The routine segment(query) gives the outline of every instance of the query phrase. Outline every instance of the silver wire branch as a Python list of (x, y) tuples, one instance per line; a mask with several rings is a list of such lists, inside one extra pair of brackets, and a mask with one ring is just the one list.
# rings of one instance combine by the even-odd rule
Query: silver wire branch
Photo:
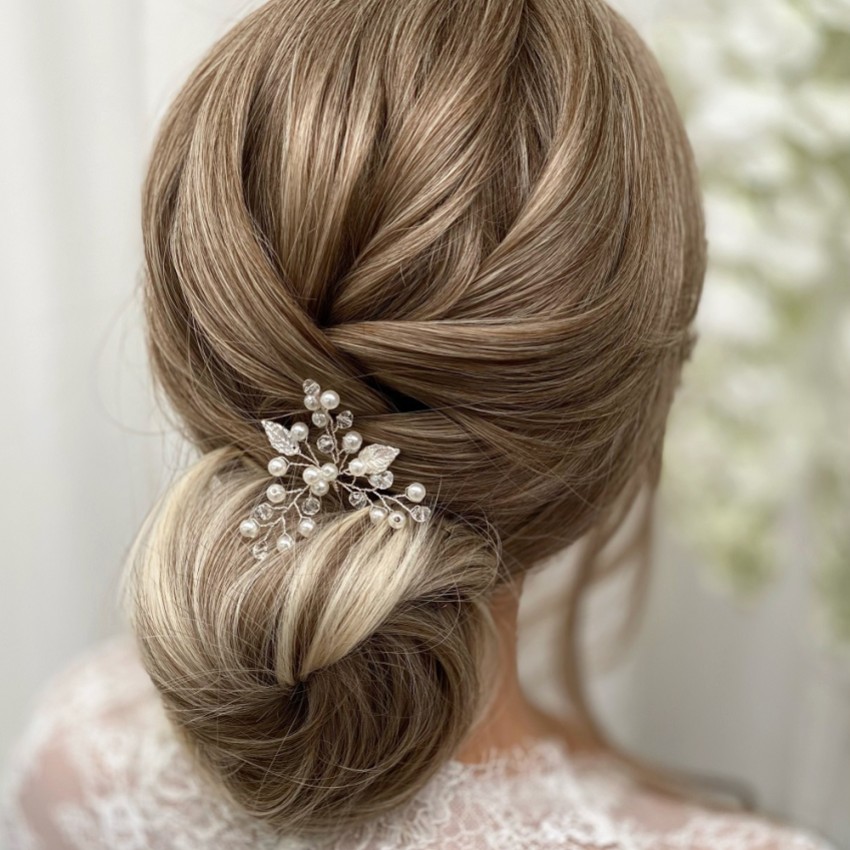
[[(268, 557), (273, 547), (280, 552), (291, 550), (298, 539), (310, 537), (316, 531), (323, 506), (322, 498), (331, 491), (347, 493), (347, 503), (356, 509), (368, 509), (369, 520), (375, 524), (386, 523), (396, 531), (408, 522), (427, 523), (433, 509), (421, 503), (427, 494), (425, 488), (419, 481), (408, 484), (403, 494), (390, 494), (394, 479), (390, 466), (400, 452), (399, 448), (383, 444), (363, 445), (362, 435), (352, 429), (354, 417), (350, 409), (335, 413), (340, 404), (339, 394), (332, 390), (323, 390), (314, 379), (303, 381), (304, 406), (319, 434), (313, 443), (310, 423), (298, 421), (288, 428), (271, 420), (261, 421), (270, 444), (277, 453), (267, 464), (268, 472), (276, 480), (267, 487), (264, 498), (239, 525), (240, 534), (251, 543), (253, 556), (260, 561)], [(288, 521), (295, 523), (294, 531), (289, 530)]]

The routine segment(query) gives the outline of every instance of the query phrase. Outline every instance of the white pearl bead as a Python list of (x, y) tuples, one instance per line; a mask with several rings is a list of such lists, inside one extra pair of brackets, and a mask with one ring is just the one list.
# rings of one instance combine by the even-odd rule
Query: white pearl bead
[(270, 474), (275, 477), (279, 477), (285, 474), (288, 468), (288, 461), (283, 457), (276, 457), (269, 461), (267, 468)]
[(391, 526), (396, 529), (401, 528), (405, 523), (406, 519), (405, 514), (399, 511), (393, 511), (389, 513), (388, 521)]
[(327, 410), (333, 410), (339, 405), (340, 401), (339, 395), (335, 391), (327, 390), (321, 394), (320, 399), (321, 406)]
[(292, 425), (290, 432), (293, 439), (299, 442), (306, 440), (309, 433), (309, 429), (306, 423), (302, 422), (297, 422)]
[(258, 523), (252, 519), (247, 519), (242, 521), (239, 527), (240, 535), (249, 539), (253, 539), (257, 537), (260, 529)]
[(301, 519), (298, 525), (298, 531), (302, 536), (307, 537), (313, 534), (316, 529), (316, 523), (313, 519), (306, 517)]
[(318, 467), (314, 466), (308, 466), (303, 470), (302, 477), (306, 484), (311, 485), (321, 479), (322, 473)]
[(308, 395), (304, 397), (304, 407), (308, 410), (312, 411), (316, 411), (320, 409), (321, 405), (319, 397), (315, 395)]
[(292, 548), (294, 544), (293, 538), (288, 534), (283, 534), (276, 542), (276, 547), (279, 552), (285, 552)]
[(344, 450), (348, 452), (355, 452), (359, 450), (362, 444), (362, 436), (357, 431), (349, 431), (342, 437), (342, 445)]
[(318, 411), (313, 413), (311, 418), (314, 425), (321, 428), (327, 426), (330, 418), (328, 414), (322, 411)]
[(378, 506), (370, 508), (369, 517), (373, 524), (378, 524), (384, 521), (388, 514), (387, 510), (385, 508)]
[(269, 501), (277, 504), (282, 502), (286, 497), (286, 490), (281, 484), (272, 484), (267, 488), (266, 495)]
[(426, 494), (426, 489), (421, 483), (413, 482), (407, 486), (406, 491), (407, 498), (411, 501), (418, 503), (422, 501)]
[(336, 479), (339, 473), (338, 467), (333, 463), (324, 463), (321, 468), (321, 473), (323, 478), (328, 481), (332, 481)]
[(349, 464), (348, 469), (349, 474), (353, 476), (358, 476), (362, 475), (365, 471), (365, 463), (358, 458), (354, 458)]
[(328, 493), (329, 489), (329, 485), (327, 481), (320, 479), (310, 485), (310, 489), (313, 494), (318, 496), (322, 496)]

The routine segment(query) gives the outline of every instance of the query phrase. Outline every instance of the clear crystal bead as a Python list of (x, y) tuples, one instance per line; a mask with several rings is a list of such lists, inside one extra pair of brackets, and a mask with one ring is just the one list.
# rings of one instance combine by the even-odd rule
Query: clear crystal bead
[(317, 411), (312, 414), (312, 423), (318, 427), (323, 427), (327, 425), (329, 421), (329, 417), (328, 414), (322, 411)]
[(253, 555), (256, 560), (261, 561), (267, 557), (268, 553), (268, 545), (266, 541), (261, 541), (253, 545), (252, 550)]
[(319, 499), (311, 496), (304, 500), (301, 506), (301, 512), (307, 516), (313, 516), (319, 512), (321, 505)]
[(255, 518), (262, 522), (268, 522), (274, 517), (274, 511), (270, 503), (263, 502), (254, 509), (253, 513)]
[(338, 427), (345, 429), (351, 428), (354, 421), (353, 413), (349, 410), (342, 410), (336, 417), (336, 423)]
[(384, 472), (375, 473), (369, 476), (369, 481), (372, 487), (379, 489), (387, 489), (392, 486), (394, 478), (393, 473), (389, 471), (382, 471)]
[(335, 445), (334, 439), (330, 435), (325, 434), (318, 439), (317, 444), (318, 449), (322, 452), (329, 455), (333, 453)]
[(321, 391), (320, 385), (316, 381), (311, 379), (308, 379), (303, 382), (302, 387), (303, 391), (305, 395), (319, 395)]
[(422, 505), (417, 505), (411, 509), (410, 514), (413, 520), (420, 523), (425, 522), (431, 517), (431, 510), (429, 507)]
[(349, 503), (356, 508), (362, 508), (369, 504), (370, 501), (368, 497), (364, 492), (358, 490), (352, 491), (349, 496)]

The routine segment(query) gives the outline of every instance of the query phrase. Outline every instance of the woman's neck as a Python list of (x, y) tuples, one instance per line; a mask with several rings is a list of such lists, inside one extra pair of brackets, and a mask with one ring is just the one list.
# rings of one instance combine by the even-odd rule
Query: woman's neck
[(489, 709), (484, 717), (471, 732), (455, 756), (460, 762), (473, 763), (485, 761), (493, 749), (506, 750), (518, 745), (526, 745), (542, 738), (560, 737), (570, 746), (576, 745), (575, 736), (565, 721), (549, 716), (538, 708), (526, 697), (519, 680), (517, 657), (518, 615), (522, 584), (521, 578), (497, 592), (492, 601), (491, 608), (497, 629), (498, 646), (497, 650), (499, 678)]

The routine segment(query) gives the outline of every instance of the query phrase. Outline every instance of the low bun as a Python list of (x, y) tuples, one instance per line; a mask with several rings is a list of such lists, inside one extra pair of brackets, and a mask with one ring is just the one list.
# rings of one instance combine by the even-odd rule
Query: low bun
[(494, 544), (472, 528), (436, 516), (426, 525), (410, 523), (398, 532), (369, 522), (367, 509), (324, 517), (313, 537), (257, 563), (233, 529), (256, 495), (260, 478), (240, 465), (231, 451), (219, 450), (206, 454), (176, 485), (153, 516), (136, 549), (130, 584), (134, 625), (147, 668), (173, 721), (196, 758), (244, 807), (282, 831), (309, 834), (365, 820), (410, 797), (456, 749), (480, 709), (490, 622), (486, 598), (496, 579), (498, 559)]

